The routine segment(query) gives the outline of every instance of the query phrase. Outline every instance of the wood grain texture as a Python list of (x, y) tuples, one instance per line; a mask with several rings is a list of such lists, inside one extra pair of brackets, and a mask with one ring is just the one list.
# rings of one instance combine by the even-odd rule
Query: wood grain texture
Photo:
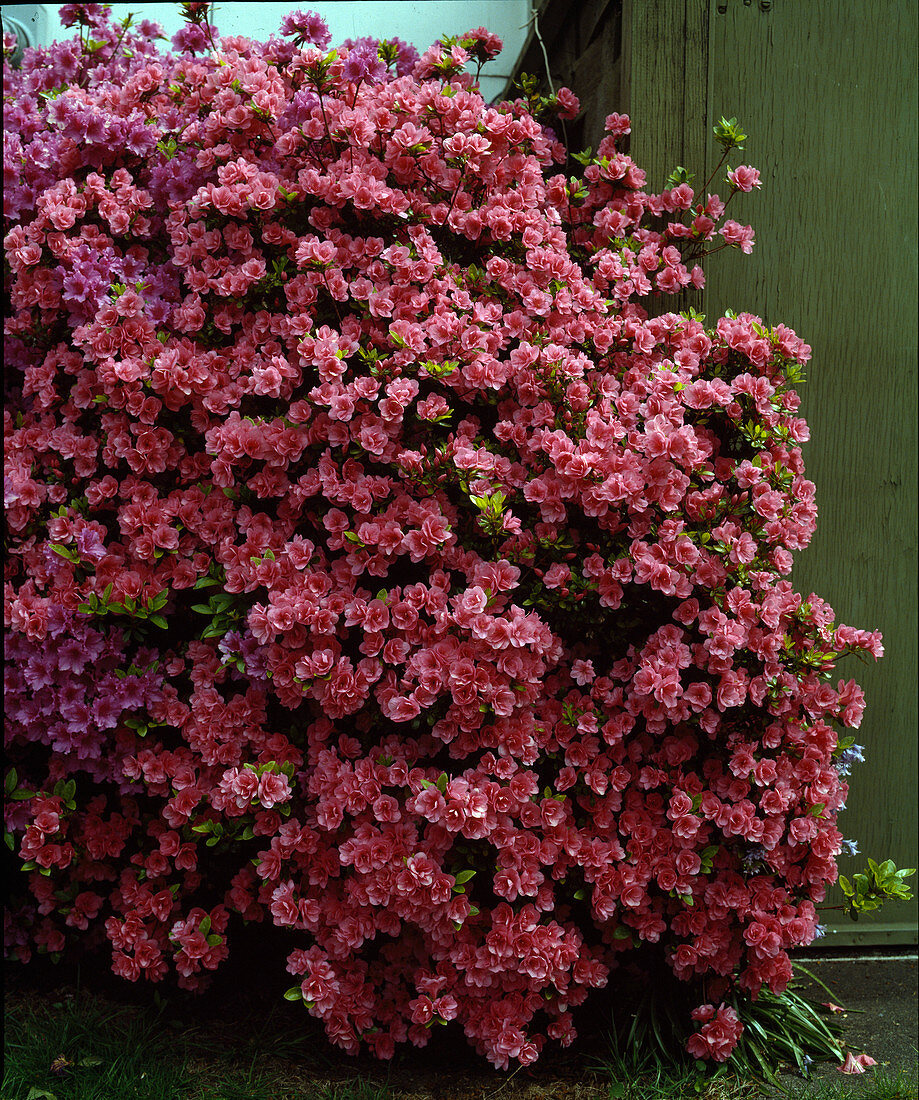
[[(839, 825), (873, 859), (893, 858), (899, 866), (917, 866), (917, 761), (916, 346), (916, 8), (907, 0), (822, 0), (818, 5), (777, 0), (768, 13), (733, 1), (722, 16), (711, 4), (709, 134), (719, 115), (736, 116), (750, 138), (735, 163), (752, 163), (762, 170), (762, 194), (735, 196), (729, 213), (757, 230), (753, 255), (724, 252), (708, 260), (704, 310), (712, 319), (730, 307), (792, 326), (814, 349), (806, 383), (800, 391), (812, 438), (804, 449), (808, 476), (817, 484), (818, 528), (809, 549), (797, 555), (792, 580), (801, 593), (817, 592), (835, 608), (838, 622), (883, 632), (887, 656), (876, 665), (847, 658), (838, 668), (841, 678), (856, 678), (867, 694), (867, 710), (857, 740), (866, 746), (867, 763), (854, 770), (848, 808)], [(885, 907), (878, 917), (877, 942), (916, 942), (916, 902)], [(870, 917), (854, 926), (830, 912), (828, 943), (870, 942)], [(845, 859), (840, 868), (849, 875), (862, 860)], [(837, 905), (842, 898), (834, 888), (826, 903)], [(718, 161), (710, 139), (709, 163)]]
[(586, 23), (582, 17), (571, 67), (571, 87), (580, 98), (582, 111), (580, 145), (596, 150), (605, 133), (604, 121), (613, 108), (610, 104), (620, 102), (622, 95), (622, 70), (621, 7), (617, 2), (599, 5), (591, 11), (591, 17)]
[[(647, 174), (649, 190), (660, 191), (669, 173), (679, 165), (692, 172), (700, 185), (706, 179), (706, 120), (708, 116), (710, 15), (708, 0), (623, 0), (623, 58), (625, 109), (633, 122), (629, 153)], [(689, 289), (676, 298), (663, 299), (657, 312), (702, 308), (701, 292)]]
[[(564, 127), (569, 146), (575, 153), (588, 146), (596, 149), (604, 134), (604, 119), (622, 99), (621, 43), (622, 4), (618, 0), (556, 0), (541, 6), (539, 18), (540, 32), (548, 54), (550, 75), (555, 89), (565, 85), (579, 97), (581, 108), (578, 120)], [(538, 39), (533, 34), (518, 64), (517, 72), (537, 76), (544, 94), (549, 91), (545, 60)]]

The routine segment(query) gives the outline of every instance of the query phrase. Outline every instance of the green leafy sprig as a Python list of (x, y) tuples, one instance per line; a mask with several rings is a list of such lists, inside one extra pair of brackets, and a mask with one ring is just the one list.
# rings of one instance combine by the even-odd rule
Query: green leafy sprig
[(854, 875), (851, 882), (847, 877), (839, 875), (839, 884), (846, 899), (844, 909), (852, 921), (858, 921), (860, 913), (878, 910), (886, 900), (910, 900), (913, 896), (909, 887), (905, 884), (904, 879), (916, 873), (916, 868), (897, 869), (893, 861), (889, 859), (879, 865), (869, 857), (867, 873), (858, 873)]

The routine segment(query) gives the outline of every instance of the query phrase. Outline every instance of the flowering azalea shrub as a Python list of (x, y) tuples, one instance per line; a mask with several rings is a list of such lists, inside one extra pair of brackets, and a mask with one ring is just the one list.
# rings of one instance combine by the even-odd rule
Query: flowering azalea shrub
[[(25, 872), (26, 893), (7, 910), (7, 952), (21, 960), (77, 942), (109, 949), (116, 974), (197, 989), (229, 954), (242, 923), (263, 922), (288, 936), (291, 990), (339, 1046), (385, 1056), (452, 1020), (495, 1066), (533, 1062), (546, 1041), (572, 1042), (572, 1011), (645, 944), (659, 945), (678, 979), (707, 979), (707, 1000), (786, 985), (790, 949), (817, 935), (815, 905), (835, 878), (850, 745), (837, 728), (859, 726), (864, 698), (853, 681), (830, 681), (842, 653), (882, 653), (878, 635), (835, 624), (832, 609), (784, 579), (815, 528), (814, 486), (804, 477), (796, 385), (810, 349), (791, 331), (742, 312), (707, 326), (692, 312), (648, 316), (652, 300), (704, 282), (697, 260), (708, 243), (751, 249), (752, 230), (724, 217), (726, 201), (678, 176), (658, 195), (622, 148), (629, 119), (612, 113), (601, 146), (572, 177), (548, 115), (577, 113), (571, 93), (486, 105), (466, 65), (493, 57), (501, 42), (481, 28), (417, 54), (403, 43), (360, 40), (331, 51), (323, 22), (298, 11), (265, 43), (218, 35), (195, 4), (171, 54), (157, 49), (155, 24), (115, 26), (92, 4), (65, 7), (81, 38), (26, 53), (21, 69), (4, 68), (5, 249), (9, 290), (5, 382), (7, 836)], [(692, 1053), (726, 1059), (741, 1029), (732, 1009), (702, 1005)], [(726, 178), (730, 196), (759, 186), (756, 170), (742, 165)], [(718, 131), (727, 151), (740, 140), (727, 122)]]

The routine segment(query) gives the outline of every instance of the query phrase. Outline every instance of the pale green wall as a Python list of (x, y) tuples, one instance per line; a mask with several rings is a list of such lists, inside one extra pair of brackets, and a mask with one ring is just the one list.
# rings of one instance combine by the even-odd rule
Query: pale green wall
[[(296, 9), (316, 11), (326, 20), (332, 33), (332, 44), (366, 35), (380, 38), (397, 37), (411, 43), (421, 52), (442, 35), (459, 33), (483, 25), (504, 39), (505, 48), (501, 55), (486, 67), (481, 86), (487, 100), (501, 92), (527, 37), (528, 0), (339, 0), (304, 0), (300, 3), (268, 2), (245, 3), (241, 2), (215, 4), (214, 23), (222, 33), (262, 39), (277, 31), (281, 18)], [(36, 44), (45, 45), (56, 39), (70, 37), (73, 32), (62, 28), (58, 16), (58, 4), (4, 5), (4, 12), (36, 28)], [(178, 3), (111, 3), (113, 19), (120, 20), (129, 13), (161, 23), (168, 38), (182, 26)]]

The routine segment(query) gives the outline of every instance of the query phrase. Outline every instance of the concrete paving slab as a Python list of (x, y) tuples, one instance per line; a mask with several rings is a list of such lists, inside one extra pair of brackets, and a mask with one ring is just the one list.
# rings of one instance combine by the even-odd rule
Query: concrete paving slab
[[(831, 999), (817, 983), (809, 982), (798, 991), (817, 1002), (831, 1001), (844, 1007), (842, 1040), (855, 1055), (866, 1053), (877, 1061), (878, 1067), (856, 1076), (843, 1075), (833, 1064), (814, 1065), (810, 1083), (789, 1074), (780, 1077), (788, 1092), (765, 1091), (763, 1098), (823, 1096), (868, 1100), (889, 1094), (881, 1086), (882, 1079), (901, 1073), (904, 1090), (897, 1095), (907, 1098), (919, 1096), (919, 965), (916, 952), (900, 950), (854, 956), (842, 953), (801, 955), (794, 958), (836, 993)], [(833, 1086), (830, 1093), (820, 1086)]]

